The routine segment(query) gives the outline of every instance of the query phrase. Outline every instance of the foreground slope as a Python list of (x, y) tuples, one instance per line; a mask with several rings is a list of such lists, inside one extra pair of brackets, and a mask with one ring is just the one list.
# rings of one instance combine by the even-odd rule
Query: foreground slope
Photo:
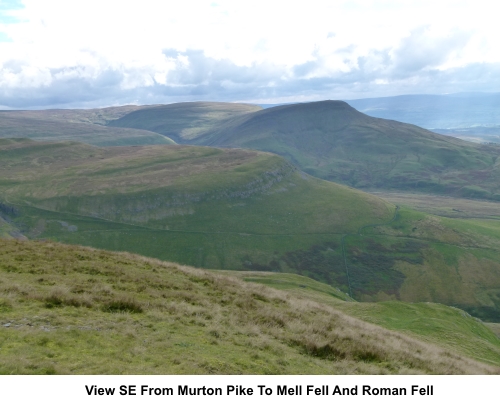
[(282, 155), (308, 173), (321, 178), (350, 185), (357, 188), (413, 190), (469, 197), (500, 199), (498, 188), (500, 171), (497, 161), (500, 150), (495, 146), (474, 144), (454, 138), (436, 134), (415, 126), (398, 122), (370, 117), (357, 111), (342, 101), (323, 101), (319, 102), (279, 106), (237, 117), (207, 131), (195, 139), (180, 141), (215, 146), (248, 148), (267, 151)]
[(461, 310), (440, 304), (427, 302), (421, 303), (408, 303), (397, 301), (387, 301), (376, 303), (364, 303), (356, 302), (348, 297), (343, 297), (340, 291), (330, 286), (299, 275), (279, 273), (239, 271), (223, 271), (222, 273), (250, 282), (262, 284), (274, 288), (285, 291), (293, 296), (309, 299), (329, 305), (344, 313), (391, 330), (399, 331), (417, 338), (458, 352), (481, 361), (497, 364), (500, 360), (500, 341), (495, 333), (500, 324), (496, 323), (485, 324)]
[(342, 374), (415, 373), (448, 374), (499, 373), (498, 368), (465, 357), (447, 349), (352, 318), (328, 305), (237, 280), (233, 278), (123, 253), (116, 253), (51, 243), (6, 241), (0, 245), (0, 344), (2, 348), (1, 372), (19, 374), (233, 374), (237, 373), (254, 374)]

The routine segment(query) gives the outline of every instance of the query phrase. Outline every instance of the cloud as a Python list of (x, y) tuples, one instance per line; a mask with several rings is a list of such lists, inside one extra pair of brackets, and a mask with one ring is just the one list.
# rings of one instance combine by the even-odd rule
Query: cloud
[(16, 17), (13, 23), (3, 24), (0, 19), (0, 36), (12, 42), (0, 42), (0, 104), (11, 108), (86, 107), (133, 103), (141, 104), (196, 100), (244, 101), (265, 103), (340, 98), (344, 99), (413, 93), (430, 93), (468, 91), (499, 91), (498, 74), (500, 47), (496, 40), (500, 32), (495, 16), (481, 0), (473, 2), (431, 2), (426, 0), (405, 3), (380, 1), (360, 2), (351, 1), (325, 2), (310, 0), (307, 5), (291, 3), (285, 9), (274, 3), (255, 1), (250, 4), (225, 0), (217, 1), (160, 2), (153, 0), (121, 2), (111, 0), (101, 1), (23, 0), (23, 7), (0, 8), (0, 14)]
[(430, 27), (418, 27), (407, 37), (402, 40), (401, 43), (393, 52), (392, 58), (394, 61), (393, 71), (398, 76), (426, 69), (436, 68), (447, 61), (451, 55), (458, 52), (465, 47), (473, 34), (456, 29), (452, 32), (442, 36), (433, 35)]

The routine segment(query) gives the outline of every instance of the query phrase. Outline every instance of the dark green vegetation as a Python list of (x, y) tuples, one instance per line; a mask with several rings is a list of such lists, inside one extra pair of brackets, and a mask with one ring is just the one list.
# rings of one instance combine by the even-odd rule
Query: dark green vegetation
[(57, 110), (35, 111), (0, 111), (0, 138), (29, 138), (41, 141), (49, 141), (72, 140), (99, 146), (112, 146), (158, 144), (175, 144), (172, 140), (160, 134), (148, 131), (128, 128), (117, 129), (104, 126), (107, 120), (113, 119), (140, 107), (134, 106), (92, 110)]
[[(11, 374), (284, 374), (374, 374), (378, 373), (479, 374), (498, 373), (500, 340), (481, 323), (458, 310), (435, 305), (386, 304), (374, 306), (340, 301), (336, 290), (304, 278), (282, 275), (289, 291), (279, 291), (212, 272), (203, 271), (124, 253), (115, 253), (80, 247), (41, 242), (6, 240), (0, 246), (0, 345), (2, 353), (0, 372)], [(443, 347), (443, 329), (451, 337), (460, 337), (455, 345), (450, 339)], [(346, 314), (351, 312), (363, 319), (371, 310), (371, 324)], [(271, 281), (260, 272), (258, 281)], [(417, 323), (423, 326), (415, 333), (411, 331)], [(469, 354), (469, 345), (475, 345), (475, 351)], [(387, 329), (372, 323), (388, 324)], [(309, 289), (317, 295), (308, 297)], [(406, 332), (390, 332), (389, 328)]]
[(207, 125), (203, 119), (205, 113), (222, 108), (219, 103), (204, 103), (203, 108), (196, 103), (184, 103), (135, 111), (109, 124), (145, 129), (158, 132), (171, 137), (178, 142), (213, 146), (247, 148), (271, 152), (281, 155), (311, 175), (363, 189), (407, 190), (464, 197), (500, 200), (500, 169), (497, 163), (500, 147), (491, 145), (480, 145), (437, 134), (415, 126), (394, 121), (375, 118), (363, 114), (341, 101), (325, 101), (281, 106), (244, 114), (230, 118), (225, 115), (218, 121), (211, 120)]
[(405, 208), (400, 209), (372, 195), (306, 175), (277, 155), (242, 149), (221, 149), (180, 145), (102, 148), (69, 142), (43, 143), (24, 140), (2, 140), (0, 148), (0, 192), (2, 197), (0, 230), (3, 236), (47, 239), (120, 251), (127, 251), (204, 268), (295, 273), (328, 283), (358, 300), (369, 301), (391, 300), (440, 302), (462, 308), (483, 319), (496, 322), (500, 321), (500, 281), (499, 222), (491, 219), (455, 219), (433, 216)]
[(171, 138), (180, 143), (197, 143), (197, 139), (208, 131), (214, 130), (233, 118), (243, 116), (263, 109), (256, 105), (232, 103), (208, 102), (187, 102), (167, 105), (153, 106), (134, 111), (124, 115), (118, 119), (109, 121), (108, 125), (114, 127), (143, 129), (161, 134)]

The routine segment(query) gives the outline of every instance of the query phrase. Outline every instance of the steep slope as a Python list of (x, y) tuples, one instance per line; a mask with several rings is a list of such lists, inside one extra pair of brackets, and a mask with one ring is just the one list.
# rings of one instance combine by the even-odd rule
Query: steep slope
[(271, 108), (233, 119), (197, 138), (194, 143), (225, 147), (241, 147), (267, 151), (282, 155), (308, 173), (318, 177), (363, 189), (388, 189), (411, 190), (469, 197), (500, 199), (500, 171), (497, 161), (500, 149), (489, 145), (479, 145), (434, 133), (412, 125), (366, 116), (342, 101), (325, 101), (312, 103), (288, 105)]
[(485, 324), (461, 310), (443, 305), (428, 302), (422, 303), (410, 303), (394, 301), (386, 301), (378, 303), (361, 303), (342, 296), (340, 291), (332, 287), (299, 275), (279, 273), (239, 271), (223, 271), (222, 273), (250, 282), (262, 284), (274, 288), (285, 291), (291, 295), (309, 299), (329, 305), (344, 313), (391, 330), (399, 331), (418, 338), (447, 348), (481, 361), (491, 362), (495, 364), (500, 361), (500, 341), (494, 331), (498, 329), (499, 324)]
[(248, 104), (209, 102), (187, 102), (167, 105), (153, 106), (145, 108), (129, 113), (118, 119), (108, 122), (107, 126), (143, 129), (159, 133), (169, 137), (180, 143), (195, 143), (197, 138), (204, 133), (217, 127), (229, 119), (244, 115), (261, 110), (259, 106)]
[[(487, 374), (500, 372), (494, 355), (484, 363), (465, 357), (457, 352), (361, 321), (317, 301), (302, 298), (225, 276), (123, 253), (116, 253), (51, 243), (6, 241), (0, 245), (0, 342), (2, 349), (1, 373), (18, 374), (330, 374), (426, 373), (431, 374)], [(498, 338), (487, 336), (493, 341), (479, 345), (479, 351), (488, 346), (498, 349)], [(457, 313), (441, 314), (443, 321), (456, 318)], [(478, 336), (485, 331), (477, 322)]]

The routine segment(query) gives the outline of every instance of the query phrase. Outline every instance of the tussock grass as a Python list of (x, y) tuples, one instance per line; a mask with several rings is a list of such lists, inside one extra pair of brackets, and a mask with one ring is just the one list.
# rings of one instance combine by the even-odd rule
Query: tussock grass
[[(0, 246), (0, 344), (2, 350), (1, 372), (20, 374), (80, 373), (129, 374), (157, 373), (224, 374), (246, 373), (253, 374), (328, 374), (361, 374), (412, 373), (448, 374), (498, 373), (500, 369), (470, 359), (429, 343), (355, 319), (326, 304), (224, 275), (125, 253), (115, 253), (48, 242), (28, 242), (4, 240)], [(15, 265), (16, 271), (7, 270)]]

